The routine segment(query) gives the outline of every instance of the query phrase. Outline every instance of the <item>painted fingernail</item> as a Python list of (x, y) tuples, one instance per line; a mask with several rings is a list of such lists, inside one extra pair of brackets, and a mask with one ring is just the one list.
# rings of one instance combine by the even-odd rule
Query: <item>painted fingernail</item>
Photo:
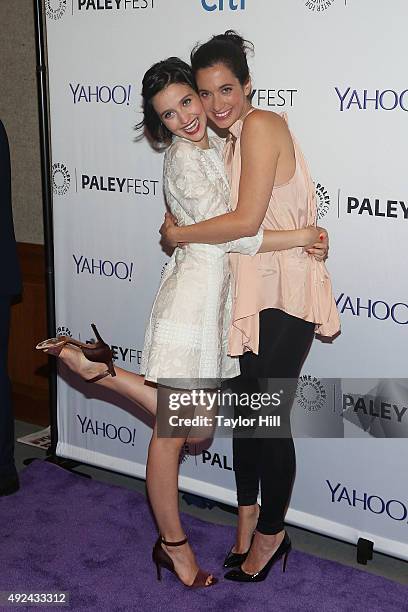
[(324, 238), (324, 234), (320, 234), (319, 238), (321, 239), (319, 240), (323, 240)]

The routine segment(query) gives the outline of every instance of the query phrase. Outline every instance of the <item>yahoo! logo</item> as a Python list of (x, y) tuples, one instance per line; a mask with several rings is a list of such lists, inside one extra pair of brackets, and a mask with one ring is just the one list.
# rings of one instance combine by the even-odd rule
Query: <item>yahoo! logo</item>
[(88, 417), (82, 417), (76, 414), (81, 426), (81, 434), (90, 434), (95, 436), (99, 436), (113, 440), (118, 439), (121, 443), (135, 445), (135, 438), (136, 430), (135, 428), (131, 429), (129, 427), (123, 426), (118, 427), (111, 423), (107, 423), (104, 421), (93, 420)]
[(339, 109), (341, 112), (352, 109), (357, 110), (381, 110), (388, 111), (399, 110), (408, 111), (408, 89), (399, 92), (392, 89), (378, 90), (359, 90), (348, 88), (342, 92), (338, 87), (335, 87), (335, 91), (339, 99), (340, 105)]
[(129, 263), (121, 261), (115, 262), (108, 260), (104, 260), (92, 258), (84, 257), (84, 255), (77, 257), (73, 253), (73, 258), (75, 265), (75, 270), (78, 275), (80, 274), (87, 273), (91, 275), (96, 275), (108, 277), (115, 277), (120, 280), (127, 280), (132, 283), (133, 262), (129, 262)]
[(68, 83), (73, 97), (73, 104), (84, 103), (92, 103), (92, 102), (105, 104), (112, 103), (119, 105), (125, 104), (129, 106), (132, 87), (131, 85), (116, 85), (112, 86), (106, 85), (85, 85)]
[(336, 304), (341, 314), (347, 312), (355, 316), (365, 316), (368, 318), (374, 318), (378, 320), (383, 321), (391, 319), (395, 324), (408, 325), (408, 304), (400, 302), (389, 304), (382, 300), (365, 299), (358, 297), (351, 297), (341, 293), (336, 300)]
[(246, 6), (246, 0), (218, 0), (214, 1), (206, 0), (201, 0), (201, 4), (204, 10), (209, 11), (215, 11), (217, 10), (222, 11), (226, 9), (229, 9), (233, 11), (240, 10), (245, 10)]
[(385, 514), (390, 518), (397, 521), (403, 521), (407, 519), (408, 515), (407, 505), (403, 502), (395, 499), (385, 500), (380, 496), (376, 495), (370, 495), (366, 492), (359, 492), (355, 489), (350, 489), (339, 482), (335, 486), (327, 478), (326, 483), (330, 489), (331, 503), (342, 503), (346, 504), (350, 507), (359, 508), (365, 511), (369, 511), (375, 514)]

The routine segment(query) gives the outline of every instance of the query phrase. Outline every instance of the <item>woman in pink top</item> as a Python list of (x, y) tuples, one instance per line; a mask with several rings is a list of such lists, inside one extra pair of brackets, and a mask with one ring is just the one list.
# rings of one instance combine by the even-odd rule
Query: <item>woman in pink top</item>
[[(202, 102), (208, 117), (218, 128), (229, 130), (225, 152), (225, 163), (231, 182), (231, 212), (193, 225), (177, 227), (168, 216), (161, 230), (169, 244), (188, 243), (221, 243), (244, 236), (255, 235), (261, 225), (266, 229), (283, 230), (297, 229), (316, 222), (315, 191), (305, 160), (283, 117), (273, 112), (254, 109), (250, 103), (251, 84), (246, 55), (248, 44), (234, 32), (229, 31), (222, 35), (215, 36), (192, 52), (191, 60)], [(241, 374), (239, 389), (259, 390), (253, 380), (263, 378), (297, 378), (315, 333), (333, 337), (339, 330), (339, 319), (328, 274), (324, 264), (325, 248), (317, 245), (306, 252), (302, 247), (251, 256), (230, 254), (235, 285), (232, 324), (229, 342), (229, 355), (240, 355)], [(275, 560), (283, 557), (285, 561), (291, 546), (289, 538), (284, 529), (284, 518), (289, 499), (295, 471), (295, 450), (290, 431), (289, 412), (291, 402), (286, 402), (281, 416), (286, 417), (284, 437), (234, 438), (233, 451), (239, 510), (239, 517), (236, 543), (225, 560), (224, 567), (241, 566), (225, 574), (228, 579), (248, 582), (264, 580)], [(257, 503), (259, 481), (261, 485), (261, 509)]]

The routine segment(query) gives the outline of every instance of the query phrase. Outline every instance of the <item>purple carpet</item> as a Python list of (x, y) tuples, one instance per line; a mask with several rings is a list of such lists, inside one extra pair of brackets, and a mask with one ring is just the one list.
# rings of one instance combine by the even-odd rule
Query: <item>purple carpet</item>
[[(294, 550), (289, 556), (286, 574), (282, 574), (280, 563), (273, 567), (266, 581), (258, 584), (235, 584), (224, 580), (210, 589), (189, 590), (179, 583), (174, 576), (165, 570), (162, 582), (158, 582), (151, 558), (151, 549), (157, 535), (145, 499), (141, 494), (74, 475), (52, 464), (36, 461), (21, 473), (21, 489), (16, 495), (0, 499), (0, 592), (14, 589), (39, 592), (49, 590), (70, 592), (70, 605), (64, 609), (115, 611), (140, 610), (175, 612), (228, 611), (255, 612), (269, 610), (286, 611), (363, 612), (408, 611), (408, 588), (383, 578)], [(222, 578), (221, 563), (233, 540), (233, 528), (210, 524), (186, 515), (182, 519), (202, 566)], [(19, 609), (45, 609), (38, 605)]]

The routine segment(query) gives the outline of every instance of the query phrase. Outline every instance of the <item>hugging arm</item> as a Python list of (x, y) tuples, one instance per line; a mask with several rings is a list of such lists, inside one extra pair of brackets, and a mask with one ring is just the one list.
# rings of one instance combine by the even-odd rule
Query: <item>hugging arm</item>
[[(220, 212), (227, 209), (228, 191), (223, 189), (223, 184), (218, 176), (214, 181), (213, 169), (206, 164), (199, 149), (191, 144), (184, 142), (178, 142), (169, 152), (165, 165), (165, 180), (164, 178), (166, 196), (172, 196), (188, 216), (195, 224), (203, 222), (209, 218), (219, 216)], [(216, 246), (225, 252), (237, 252), (250, 255), (257, 253), (263, 240), (264, 229), (260, 228), (253, 236), (245, 236), (226, 242), (217, 243)]]
[[(245, 237), (256, 237), (263, 220), (272, 194), (280, 148), (275, 143), (280, 141), (276, 134), (276, 129), (287, 130), (286, 126), (280, 118), (273, 125), (265, 124), (262, 118), (252, 115), (245, 122), (241, 139), (241, 173), (238, 204), (236, 210), (224, 214), (208, 215), (206, 220), (198, 220), (194, 225), (180, 226), (174, 225), (168, 216), (160, 231), (166, 240), (174, 246), (178, 243), (197, 243), (214, 244), (227, 243)], [(319, 234), (325, 230), (310, 227), (298, 230), (265, 230), (263, 242), (258, 252), (281, 250), (297, 247), (310, 247), (319, 240)]]

